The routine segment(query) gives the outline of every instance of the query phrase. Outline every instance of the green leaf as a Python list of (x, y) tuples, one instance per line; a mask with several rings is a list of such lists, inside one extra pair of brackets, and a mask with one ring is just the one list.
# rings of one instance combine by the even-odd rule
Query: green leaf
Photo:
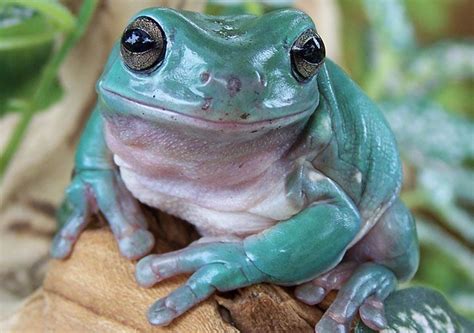
[[(32, 95), (34, 94), (39, 81), (41, 77), (41, 72), (30, 78), (20, 85), (18, 84), (13, 85), (4, 89), (0, 89), (0, 117), (9, 112), (21, 112), (27, 107)], [(46, 109), (61, 99), (63, 94), (63, 90), (58, 79), (55, 80), (46, 94), (39, 100), (37, 110), (35, 111), (41, 111)]]
[(366, 80), (369, 59), (366, 48), (367, 39), (365, 35), (367, 31), (367, 26), (365, 16), (361, 4), (361, 0), (339, 0), (340, 8), (343, 17), (350, 18), (343, 20), (341, 36), (341, 45), (343, 49), (344, 61), (344, 67), (350, 72), (350, 76), (357, 82), (360, 83)]
[(76, 25), (67, 36), (60, 48), (50, 60), (43, 71), (35, 91), (31, 98), (22, 110), (22, 116), (15, 128), (7, 143), (5, 148), (0, 157), (0, 178), (3, 177), (5, 171), (23, 139), (30, 122), (36, 112), (42, 104), (42, 100), (55, 83), (60, 66), (69, 52), (85, 31), (87, 26), (92, 18), (93, 14), (98, 3), (98, 0), (84, 0), (79, 11)]
[(437, 217), (437, 221), (443, 224), (451, 232), (469, 244), (474, 244), (474, 221), (471, 210), (474, 205), (474, 171), (466, 167), (469, 161), (474, 160), (474, 142), (471, 137), (474, 132), (474, 123), (468, 119), (445, 112), (443, 108), (435, 103), (422, 100), (405, 100), (403, 104), (399, 101), (387, 102), (381, 105), (397, 137), (402, 156), (408, 163), (416, 168), (416, 197), (410, 196), (406, 202), (410, 208), (421, 209), (429, 211)]
[(465, 160), (474, 159), (474, 142), (471, 137), (474, 132), (474, 123), (468, 119), (448, 113), (438, 104), (422, 99), (411, 100), (410, 99), (388, 101), (380, 103), (392, 128), (395, 133), (404, 157), (417, 166), (422, 168), (436, 161), (441, 161), (449, 165), (464, 165)]
[(366, 47), (367, 51), (368, 65), (366, 77), (363, 82), (364, 89), (373, 99), (379, 99), (388, 94), (395, 93), (401, 89), (400, 86), (403, 82), (403, 72), (400, 70), (405, 59), (410, 55), (416, 52), (416, 43), (413, 28), (406, 15), (402, 0), (364, 0), (363, 3), (367, 17), (369, 21), (369, 42)]
[(435, 33), (439, 33), (444, 26), (448, 23), (450, 5), (456, 2), (460, 2), (457, 0), (442, 0), (430, 1), (428, 6), (426, 1), (414, 0), (405, 0), (404, 2), (410, 15), (417, 24), (417, 25), (430, 32)]
[(267, 12), (277, 9), (290, 7), (293, 1), (294, 0), (262, 0), (258, 1), (238, 0), (211, 0), (207, 2), (205, 9), (205, 13), (217, 16), (234, 15), (243, 15), (247, 14), (256, 15), (262, 15)]
[(393, 52), (400, 53), (406, 52), (416, 46), (413, 28), (407, 17), (404, 6), (403, 1), (399, 0), (364, 0), (363, 3), (371, 26), (376, 27), (372, 32), (377, 44), (383, 45), (383, 47), (380, 51), (385, 52), (389, 50)]
[[(413, 287), (397, 291), (390, 295), (384, 303), (388, 327), (384, 332), (408, 332), (422, 332), (443, 333), (452, 332), (467, 333), (474, 332), (474, 323), (456, 313), (443, 296), (438, 292), (434, 290), (422, 287)], [(357, 333), (374, 332), (359, 321), (356, 326), (355, 331)]]
[(16, 50), (36, 45), (42, 45), (45, 43), (52, 41), (56, 33), (55, 29), (45, 17), (35, 13), (30, 18), (23, 17), (21, 21), (14, 20), (15, 24), (6, 25), (7, 21), (15, 19), (13, 15), (18, 14), (18, 11), (12, 12), (10, 16), (6, 16), (5, 12), (0, 11), (0, 15), (4, 16), (0, 20), (0, 51), (9, 50)]
[(441, 253), (446, 257), (449, 258), (449, 262), (459, 270), (456, 275), (463, 275), (470, 280), (470, 283), (474, 283), (474, 271), (473, 252), (468, 248), (459, 242), (458, 240), (438, 226), (433, 221), (429, 221), (421, 217), (416, 217), (417, 226), (417, 230), (420, 242), (425, 246), (432, 248), (436, 248), (437, 256)]
[(442, 105), (448, 112), (457, 114), (469, 118), (470, 120), (474, 120), (474, 107), (472, 99), (472, 95), (474, 90), (474, 78), (470, 78), (462, 81), (452, 81), (447, 84), (440, 85), (439, 89), (433, 92), (433, 99)]
[(417, 229), (420, 243), (421, 259), (419, 268), (413, 280), (415, 284), (419, 283), (432, 286), (441, 291), (452, 301), (453, 306), (458, 312), (474, 319), (474, 254), (468, 247), (459, 242), (459, 240), (441, 228), (433, 221), (418, 215), (416, 218), (417, 224)]
[(245, 12), (249, 14), (256, 15), (263, 15), (265, 11), (264, 7), (262, 3), (254, 2), (245, 2)]
[(458, 42), (445, 41), (437, 43), (433, 46), (421, 49), (413, 57), (409, 57), (403, 70), (406, 73), (402, 85), (403, 89), (400, 93), (405, 96), (410, 95), (423, 96), (432, 91), (441, 87), (451, 85), (453, 81), (459, 81), (474, 78), (474, 43), (471, 41)]
[(18, 100), (25, 100), (30, 99), (34, 89), (34, 83), (38, 81), (41, 74), (41, 70), (48, 60), (53, 50), (53, 44), (56, 33), (54, 28), (44, 16), (40, 15), (31, 9), (13, 6), (2, 6), (0, 9), (0, 67), (2, 73), (0, 77), (0, 117), (7, 112), (19, 109), (14, 107)]
[(76, 22), (75, 18), (68, 9), (59, 2), (54, 0), (34, 0), (36, 1), (28, 0), (2, 0), (2, 6), (11, 5), (15, 5), (27, 8), (33, 9), (37, 12), (48, 18), (51, 23), (59, 30), (63, 32), (68, 32), (74, 29)]

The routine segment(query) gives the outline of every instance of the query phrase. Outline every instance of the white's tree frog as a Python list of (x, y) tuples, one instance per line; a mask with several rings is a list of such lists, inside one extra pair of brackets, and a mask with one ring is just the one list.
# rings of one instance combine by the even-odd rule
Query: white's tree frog
[[(152, 324), (165, 325), (218, 290), (230, 290), (262, 282), (298, 286), (295, 292), (298, 299), (309, 304), (318, 304), (330, 290), (339, 289), (338, 296), (316, 327), (317, 332), (348, 332), (356, 312), (370, 328), (381, 329), (386, 325), (382, 301), (394, 290), (397, 281), (411, 278), (418, 266), (418, 244), (413, 218), (399, 199), (402, 176), (400, 159), (393, 134), (377, 107), (339, 67), (325, 57), (324, 44), (310, 18), (298, 10), (280, 10), (258, 17), (249, 15), (216, 17), (164, 8), (153, 8), (142, 11), (133, 18), (113, 50), (97, 86), (98, 101), (82, 137), (76, 155), (75, 172), (59, 216), (63, 226), (54, 239), (52, 255), (57, 258), (66, 258), (92, 213), (103, 212), (117, 240), (121, 253), (131, 259), (139, 259), (135, 276), (140, 285), (150, 286), (177, 274), (192, 273), (186, 284), (151, 306), (148, 316)], [(148, 255), (154, 244), (138, 201), (177, 216), (195, 225), (203, 238), (185, 249), (160, 255)]]

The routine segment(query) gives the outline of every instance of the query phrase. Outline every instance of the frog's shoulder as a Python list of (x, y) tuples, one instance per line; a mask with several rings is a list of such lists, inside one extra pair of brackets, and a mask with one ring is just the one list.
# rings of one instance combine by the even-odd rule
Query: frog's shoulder
[(328, 59), (318, 78), (318, 85), (321, 95), (320, 108), (327, 110), (333, 134), (331, 140), (324, 150), (313, 159), (313, 165), (337, 182), (352, 198), (359, 208), (364, 220), (379, 214), (398, 196), (402, 180), (401, 163), (395, 138), (388, 124), (377, 106), (345, 72)]

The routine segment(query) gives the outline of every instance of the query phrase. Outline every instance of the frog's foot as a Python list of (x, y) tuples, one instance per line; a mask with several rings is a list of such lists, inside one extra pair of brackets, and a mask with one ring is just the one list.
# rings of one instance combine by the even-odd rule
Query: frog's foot
[(295, 296), (301, 301), (309, 305), (315, 305), (320, 303), (331, 290), (339, 290), (342, 286), (351, 276), (358, 264), (354, 262), (345, 262), (335, 267), (335, 268), (313, 280), (300, 285), (295, 290)]
[(51, 255), (55, 258), (66, 258), (71, 253), (73, 246), (88, 223), (90, 215), (99, 211), (106, 217), (117, 240), (120, 251), (125, 257), (132, 259), (138, 259), (150, 252), (154, 245), (154, 237), (147, 229), (146, 219), (137, 202), (128, 191), (115, 170), (104, 169), (106, 170), (84, 170), (76, 174), (66, 192), (66, 196), (59, 213), (58, 218), (62, 227), (53, 240)]
[(166, 278), (185, 273), (193, 273), (184, 285), (165, 297), (159, 300), (149, 308), (148, 317), (151, 324), (164, 326), (168, 324), (175, 318), (179, 316), (195, 305), (209, 297), (215, 290), (228, 291), (263, 281), (264, 276), (252, 263), (246, 256), (242, 242), (220, 242), (197, 244), (178, 251), (159, 255), (150, 255), (140, 260), (137, 265), (135, 275), (139, 284), (145, 287), (150, 287)]
[(343, 333), (350, 332), (350, 326), (358, 310), (363, 323), (372, 329), (379, 330), (385, 328), (386, 324), (383, 302), (388, 295), (396, 288), (396, 278), (393, 272), (381, 265), (370, 263), (366, 263), (359, 267), (350, 278), (346, 284), (341, 288), (336, 298), (316, 326), (315, 331), (321, 333), (338, 332)]

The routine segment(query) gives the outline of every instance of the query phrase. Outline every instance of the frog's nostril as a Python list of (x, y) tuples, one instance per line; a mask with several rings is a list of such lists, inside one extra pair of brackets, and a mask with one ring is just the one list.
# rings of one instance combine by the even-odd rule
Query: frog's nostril
[(212, 97), (208, 97), (204, 98), (204, 101), (201, 107), (202, 110), (205, 111), (209, 110), (209, 109), (211, 105), (211, 103), (213, 99)]
[(227, 82), (227, 88), (231, 97), (234, 97), (241, 89), (242, 84), (240, 79), (232, 76), (232, 77), (229, 78)]
[(210, 78), (210, 73), (208, 72), (202, 72), (200, 75), (200, 79), (202, 83), (205, 83), (209, 82)]

